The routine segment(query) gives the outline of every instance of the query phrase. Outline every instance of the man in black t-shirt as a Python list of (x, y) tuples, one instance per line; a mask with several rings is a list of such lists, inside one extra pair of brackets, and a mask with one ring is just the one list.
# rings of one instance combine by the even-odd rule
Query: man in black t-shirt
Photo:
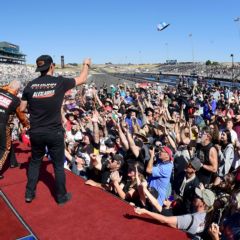
[(197, 144), (196, 149), (196, 155), (200, 160), (202, 164), (201, 163), (201, 168), (197, 173), (198, 179), (199, 177), (200, 182), (204, 184), (204, 186), (211, 184), (213, 182), (218, 169), (218, 153), (216, 148), (212, 142), (213, 137), (213, 133), (211, 129), (208, 127), (204, 127), (202, 130), (201, 144)]
[(19, 112), (20, 99), (16, 96), (19, 90), (20, 86), (20, 82), (16, 80), (13, 80), (10, 84), (2, 88), (0, 88), (0, 179), (3, 179), (3, 170), (7, 168), (4, 167), (8, 158), (10, 158), (10, 163), (12, 168), (13, 167), (18, 166), (14, 154), (11, 141), (11, 133), (10, 126), (9, 122), (11, 121), (11, 117), (10, 116), (16, 113), (23, 126), (26, 127), (28, 126), (28, 121), (25, 115), (25, 114)]
[(42, 73), (39, 77), (28, 83), (23, 92), (20, 109), (24, 112), (27, 107), (30, 114), (30, 138), (32, 150), (32, 158), (29, 165), (28, 174), (28, 180), (25, 195), (25, 201), (29, 203), (34, 199), (39, 173), (41, 162), (44, 157), (46, 146), (52, 160), (55, 174), (56, 196), (56, 200), (58, 204), (63, 204), (71, 199), (71, 194), (66, 191), (65, 183), (64, 160), (64, 133), (62, 125), (61, 112), (61, 107), (65, 93), (76, 86), (86, 82), (91, 61), (90, 59), (84, 59), (82, 71), (78, 77), (74, 78), (54, 77), (54, 73), (55, 65), (52, 59), (49, 55), (41, 55), (36, 61), (37, 67), (36, 71)]

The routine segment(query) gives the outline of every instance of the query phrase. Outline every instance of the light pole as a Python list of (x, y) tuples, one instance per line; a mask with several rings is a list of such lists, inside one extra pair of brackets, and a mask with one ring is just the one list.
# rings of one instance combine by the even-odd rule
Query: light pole
[(192, 52), (192, 59), (193, 65), (195, 61), (194, 58), (194, 46), (192, 36), (192, 32), (191, 34), (190, 32), (189, 37), (191, 41), (191, 46), (192, 50), (191, 48)]
[[(166, 60), (171, 60), (169, 58), (169, 52), (168, 43), (165, 43), (166, 49)], [(166, 62), (167, 62), (168, 61), (166, 61)]]
[(194, 45), (192, 35), (192, 33), (191, 33), (187, 36), (189, 36), (191, 42), (192, 54), (192, 60), (193, 68), (192, 73), (195, 73), (195, 65), (194, 50)]
[(143, 64), (142, 63), (142, 58), (141, 53), (142, 53), (140, 49), (138, 53), (139, 53), (139, 65)]
[(234, 22), (238, 23), (238, 28), (239, 38), (240, 36), (240, 17), (238, 17), (234, 19)]
[(125, 62), (127, 66), (128, 64), (128, 58), (129, 57), (125, 56)]
[(231, 54), (230, 56), (232, 59), (232, 86), (233, 88), (234, 76), (234, 54)]

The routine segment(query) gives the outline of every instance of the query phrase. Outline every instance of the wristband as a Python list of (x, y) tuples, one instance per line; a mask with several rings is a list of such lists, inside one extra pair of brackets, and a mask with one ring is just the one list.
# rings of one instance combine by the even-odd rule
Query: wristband
[(89, 68), (90, 68), (90, 64), (86, 63), (83, 63), (83, 65), (87, 65), (88, 67)]

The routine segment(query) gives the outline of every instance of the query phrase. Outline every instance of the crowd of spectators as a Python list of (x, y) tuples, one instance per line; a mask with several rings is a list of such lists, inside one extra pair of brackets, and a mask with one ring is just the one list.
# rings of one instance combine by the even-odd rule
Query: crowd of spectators
[[(67, 93), (62, 107), (62, 119), (65, 132), (65, 168), (84, 179), (87, 185), (100, 188), (114, 194), (135, 206), (135, 213), (140, 214), (146, 214), (171, 227), (181, 229), (189, 233), (194, 238), (201, 239), (240, 239), (240, 114), (240, 91), (218, 86), (210, 86), (205, 83), (195, 82), (190, 86), (179, 80), (178, 85), (174, 87), (151, 84), (142, 87), (137, 83), (133, 88), (126, 84), (113, 85), (97, 89), (94, 83), (86, 84), (81, 88), (72, 90)], [(18, 139), (18, 132), (13, 125), (13, 138)], [(23, 136), (27, 139), (27, 133)]]
[(190, 63), (165, 64), (163, 64), (153, 70), (153, 71), (157, 73), (161, 72), (163, 74), (167, 73), (168, 74), (174, 74), (193, 75), (197, 75), (202, 76), (208, 78), (219, 78), (232, 80), (236, 81), (240, 79), (240, 67), (239, 63), (234, 63), (234, 65), (230, 64), (224, 64), (220, 63), (207, 65), (204, 63), (197, 62), (195, 63), (190, 62)]
[(25, 83), (35, 78), (36, 78), (37, 74), (35, 72), (35, 67), (33, 66), (24, 65), (16, 64), (0, 64), (0, 85), (4, 85), (15, 79), (17, 79), (23, 83), (22, 88), (24, 87)]

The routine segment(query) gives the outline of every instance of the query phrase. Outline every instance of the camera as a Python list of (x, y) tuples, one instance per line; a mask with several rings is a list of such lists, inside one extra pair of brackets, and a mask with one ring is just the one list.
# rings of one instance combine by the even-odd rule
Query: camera
[(159, 153), (161, 149), (161, 147), (160, 146), (156, 146), (155, 149), (155, 153)]

